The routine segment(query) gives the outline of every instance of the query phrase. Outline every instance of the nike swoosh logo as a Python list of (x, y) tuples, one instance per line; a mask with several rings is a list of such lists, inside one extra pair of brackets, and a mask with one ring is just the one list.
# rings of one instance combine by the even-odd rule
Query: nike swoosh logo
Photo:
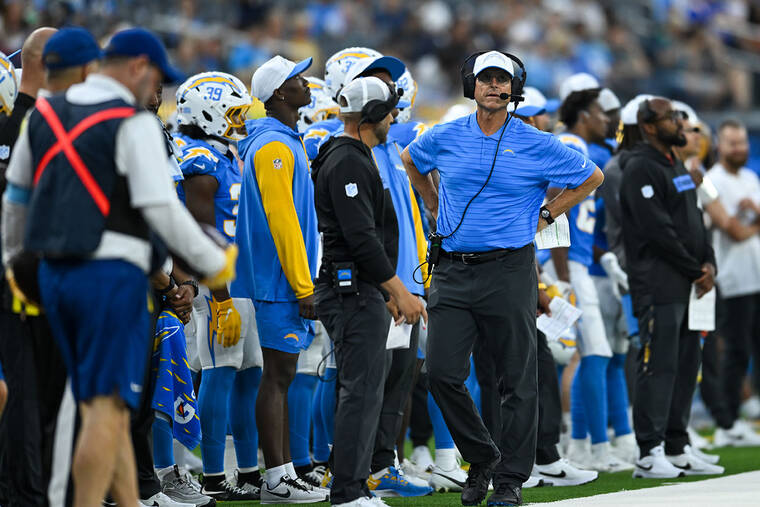
[(267, 489), (266, 491), (268, 492), (268, 493), (280, 498), (289, 498), (291, 495), (291, 491), (288, 490), (287, 492), (283, 494)]
[(691, 465), (692, 464), (688, 463), (684, 466), (674, 465), (678, 468), (684, 470), (691, 470)]
[(545, 472), (540, 472), (541, 475), (553, 478), (565, 478), (566, 476), (566, 471), (563, 470), (561, 473), (557, 474), (552, 474)]
[(640, 465), (637, 464), (636, 466), (641, 469), (647, 471), (651, 470), (653, 467), (653, 465), (650, 465), (647, 467)]
[(436, 473), (436, 475), (438, 475), (454, 483), (460, 487), (464, 488), (466, 486), (466, 482), (462, 481), (460, 481), (452, 477), (440, 473)]
[(585, 167), (587, 164), (587, 160), (584, 159), (584, 161), (581, 167), (581, 168), (585, 168)]
[(193, 163), (193, 167), (194, 166), (200, 169), (204, 169), (205, 167), (204, 165), (200, 164), (200, 165), (196, 163)]

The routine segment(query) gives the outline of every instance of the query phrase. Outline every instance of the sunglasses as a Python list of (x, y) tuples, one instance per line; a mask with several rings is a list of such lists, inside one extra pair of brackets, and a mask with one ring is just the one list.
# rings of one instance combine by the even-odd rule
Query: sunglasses
[(494, 78), (498, 84), (505, 84), (510, 81), (510, 77), (505, 71), (501, 70), (492, 71), (484, 70), (477, 75), (476, 79), (482, 83), (486, 84), (490, 84)]

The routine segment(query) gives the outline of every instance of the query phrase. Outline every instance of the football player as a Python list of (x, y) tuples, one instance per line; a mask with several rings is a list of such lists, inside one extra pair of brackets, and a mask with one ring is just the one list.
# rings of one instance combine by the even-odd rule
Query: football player
[[(203, 463), (202, 493), (222, 502), (259, 499), (258, 440), (254, 410), (263, 364), (251, 301), (244, 299), (232, 299), (226, 288), (212, 291), (202, 285), (193, 303), (198, 354), (203, 372), (198, 398), (202, 434), (201, 447)], [(178, 130), (174, 140), (179, 149), (184, 180), (177, 186), (177, 192), (197, 221), (213, 226), (230, 241), (234, 241), (241, 184), (241, 174), (231, 144), (244, 136), (246, 112), (253, 101), (244, 84), (234, 76), (219, 72), (208, 72), (192, 76), (179, 87), (176, 93)], [(236, 487), (227, 480), (224, 473), (224, 450), (228, 426), (232, 430), (239, 470)], [(164, 471), (166, 477), (171, 477), (170, 470)]]

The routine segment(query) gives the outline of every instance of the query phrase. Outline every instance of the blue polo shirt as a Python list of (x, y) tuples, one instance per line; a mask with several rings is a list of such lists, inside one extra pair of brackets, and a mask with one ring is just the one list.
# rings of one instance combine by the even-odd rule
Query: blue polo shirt
[[(552, 134), (540, 131), (516, 118), (512, 118), (506, 128), (500, 146), (493, 175), (487, 186), (473, 201), (459, 230), (451, 237), (443, 240), (443, 249), (450, 252), (478, 252), (506, 248), (520, 248), (532, 242), (536, 232), (539, 210), (550, 182), (563, 187), (577, 187), (590, 177), (596, 166), (580, 153), (565, 146)], [(491, 167), (501, 129), (488, 137), (481, 131), (474, 114), (435, 126), (425, 132), (409, 145), (410, 156), (422, 175), (437, 169), (440, 175), (439, 196), (438, 232), (443, 235), (451, 233), (460, 221), (464, 208), (485, 182)]]

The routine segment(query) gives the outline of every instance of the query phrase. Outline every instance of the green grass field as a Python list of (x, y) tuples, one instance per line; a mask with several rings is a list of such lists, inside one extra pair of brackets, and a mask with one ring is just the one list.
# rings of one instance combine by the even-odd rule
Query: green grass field
[[(523, 490), (524, 503), (538, 503), (555, 501), (564, 499), (590, 496), (599, 494), (653, 487), (668, 483), (698, 481), (717, 476), (695, 476), (678, 479), (661, 480), (657, 479), (633, 479), (630, 471), (611, 474), (600, 474), (600, 478), (590, 484), (572, 487), (546, 487)], [(753, 448), (724, 448), (708, 451), (713, 454), (719, 454), (721, 458), (720, 465), (724, 466), (726, 470), (725, 475), (735, 474), (755, 470), (760, 470), (760, 447)], [(460, 493), (439, 494), (435, 493), (429, 496), (417, 498), (398, 498), (384, 499), (389, 505), (421, 507), (449, 505), (453, 506), (460, 505)], [(219, 504), (228, 507), (241, 507), (255, 504), (258, 502), (249, 502), (239, 503), (229, 502)], [(326, 503), (314, 504), (322, 507), (330, 504)]]

